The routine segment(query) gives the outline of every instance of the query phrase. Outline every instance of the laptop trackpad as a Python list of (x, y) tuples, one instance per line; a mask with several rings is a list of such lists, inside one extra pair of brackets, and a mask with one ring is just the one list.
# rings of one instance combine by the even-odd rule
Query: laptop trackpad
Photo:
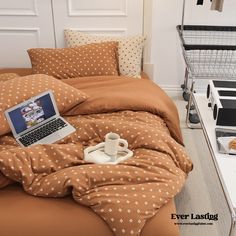
[(40, 140), (36, 143), (34, 144), (50, 144), (54, 143), (59, 140), (63, 138), (64, 137), (60, 136), (60, 134), (56, 132), (57, 133), (54, 133)]

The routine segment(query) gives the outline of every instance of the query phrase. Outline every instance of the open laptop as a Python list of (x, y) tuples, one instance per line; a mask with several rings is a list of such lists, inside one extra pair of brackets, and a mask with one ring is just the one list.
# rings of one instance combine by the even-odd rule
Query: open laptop
[(52, 91), (48, 90), (17, 105), (5, 111), (5, 115), (13, 134), (17, 141), (21, 146), (28, 146), (38, 144), (50, 144), (55, 142), (61, 139), (75, 131), (75, 128), (69, 124), (66, 120), (61, 117), (58, 111)]

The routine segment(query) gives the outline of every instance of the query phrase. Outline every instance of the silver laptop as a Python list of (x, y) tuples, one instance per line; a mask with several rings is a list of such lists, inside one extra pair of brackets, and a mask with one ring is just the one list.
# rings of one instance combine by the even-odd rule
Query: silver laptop
[(13, 134), (17, 141), (21, 146), (28, 146), (38, 144), (50, 144), (55, 142), (61, 139), (75, 131), (75, 128), (71, 125), (64, 119), (60, 115), (58, 111), (52, 91), (48, 90), (17, 105), (5, 111), (5, 115)]

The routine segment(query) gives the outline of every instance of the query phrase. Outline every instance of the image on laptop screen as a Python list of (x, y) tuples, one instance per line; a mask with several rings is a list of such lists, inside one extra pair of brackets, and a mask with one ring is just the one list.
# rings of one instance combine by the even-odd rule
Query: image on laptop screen
[(13, 110), (9, 112), (9, 116), (16, 132), (18, 134), (42, 122), (55, 115), (56, 114), (54, 108), (50, 95), (51, 94), (47, 94), (40, 97), (35, 100), (32, 100), (27, 103), (24, 103), (24, 105), (20, 106)]

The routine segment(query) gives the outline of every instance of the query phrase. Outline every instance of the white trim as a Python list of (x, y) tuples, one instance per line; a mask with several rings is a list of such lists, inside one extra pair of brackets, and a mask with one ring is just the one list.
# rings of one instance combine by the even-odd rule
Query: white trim
[(35, 31), (39, 32), (39, 28), (38, 27), (36, 28), (20, 27), (19, 29), (19, 27), (15, 28), (17, 27), (0, 27), (0, 30), (9, 31)]
[(0, 16), (38, 16), (39, 14), (38, 15), (38, 10), (36, 2), (36, 0), (31, 1), (33, 2), (33, 7), (32, 9), (28, 8), (17, 9), (17, 8), (6, 9), (0, 8)]
[(181, 86), (175, 85), (177, 86), (167, 85), (159, 85), (157, 82), (158, 86), (159, 86), (171, 97), (176, 96), (181, 97), (183, 92), (181, 88), (179, 87)]
[(94, 34), (94, 33), (98, 32), (98, 34), (103, 34), (103, 33), (107, 35), (107, 33), (110, 33), (112, 35), (127, 35), (127, 33), (128, 29), (126, 28), (91, 28), (87, 27), (89, 28), (70, 28), (68, 29), (79, 31), (88, 33), (90, 32)]
[[(68, 12), (68, 16), (72, 17), (77, 16), (81, 16), (85, 17), (88, 16), (88, 17), (92, 16), (101, 17), (107, 16), (118, 17), (116, 16), (122, 17), (126, 17), (128, 13), (128, 5), (127, 0), (123, 0), (124, 2), (124, 6), (125, 6), (123, 10), (121, 9), (116, 9), (118, 10), (112, 9), (107, 9), (101, 10), (97, 9), (91, 9), (85, 10), (73, 9), (73, 7), (72, 0), (67, 0)], [(118, 0), (120, 1), (122, 0)]]
[(40, 44), (40, 28), (24, 28), (26, 27), (22, 28), (24, 27), (20, 28), (14, 28), (0, 27), (0, 35), (2, 31), (3, 32), (9, 32), (14, 33), (14, 32), (19, 34), (22, 33), (29, 33), (27, 34), (34, 32), (35, 32), (36, 37), (37, 41), (37, 45), (39, 48)]
[[(164, 85), (158, 84), (156, 81), (154, 82), (166, 92), (169, 93), (176, 95), (181, 95), (182, 97), (183, 91), (180, 85)], [(194, 90), (198, 93), (200, 93), (205, 94), (206, 92), (206, 88), (200, 87), (196, 87)]]
[[(169, 91), (183, 91), (181, 87), (181, 85), (167, 85), (159, 84), (158, 81), (155, 81), (155, 83), (163, 89)], [(206, 88), (208, 87), (204, 86), (195, 86), (194, 90), (200, 93), (201, 91), (201, 93), (205, 93), (206, 92)]]
[(163, 85), (159, 84), (156, 82), (158, 85), (159, 86), (164, 90), (167, 91), (183, 92), (182, 91), (182, 90), (180, 86), (181, 85)]

